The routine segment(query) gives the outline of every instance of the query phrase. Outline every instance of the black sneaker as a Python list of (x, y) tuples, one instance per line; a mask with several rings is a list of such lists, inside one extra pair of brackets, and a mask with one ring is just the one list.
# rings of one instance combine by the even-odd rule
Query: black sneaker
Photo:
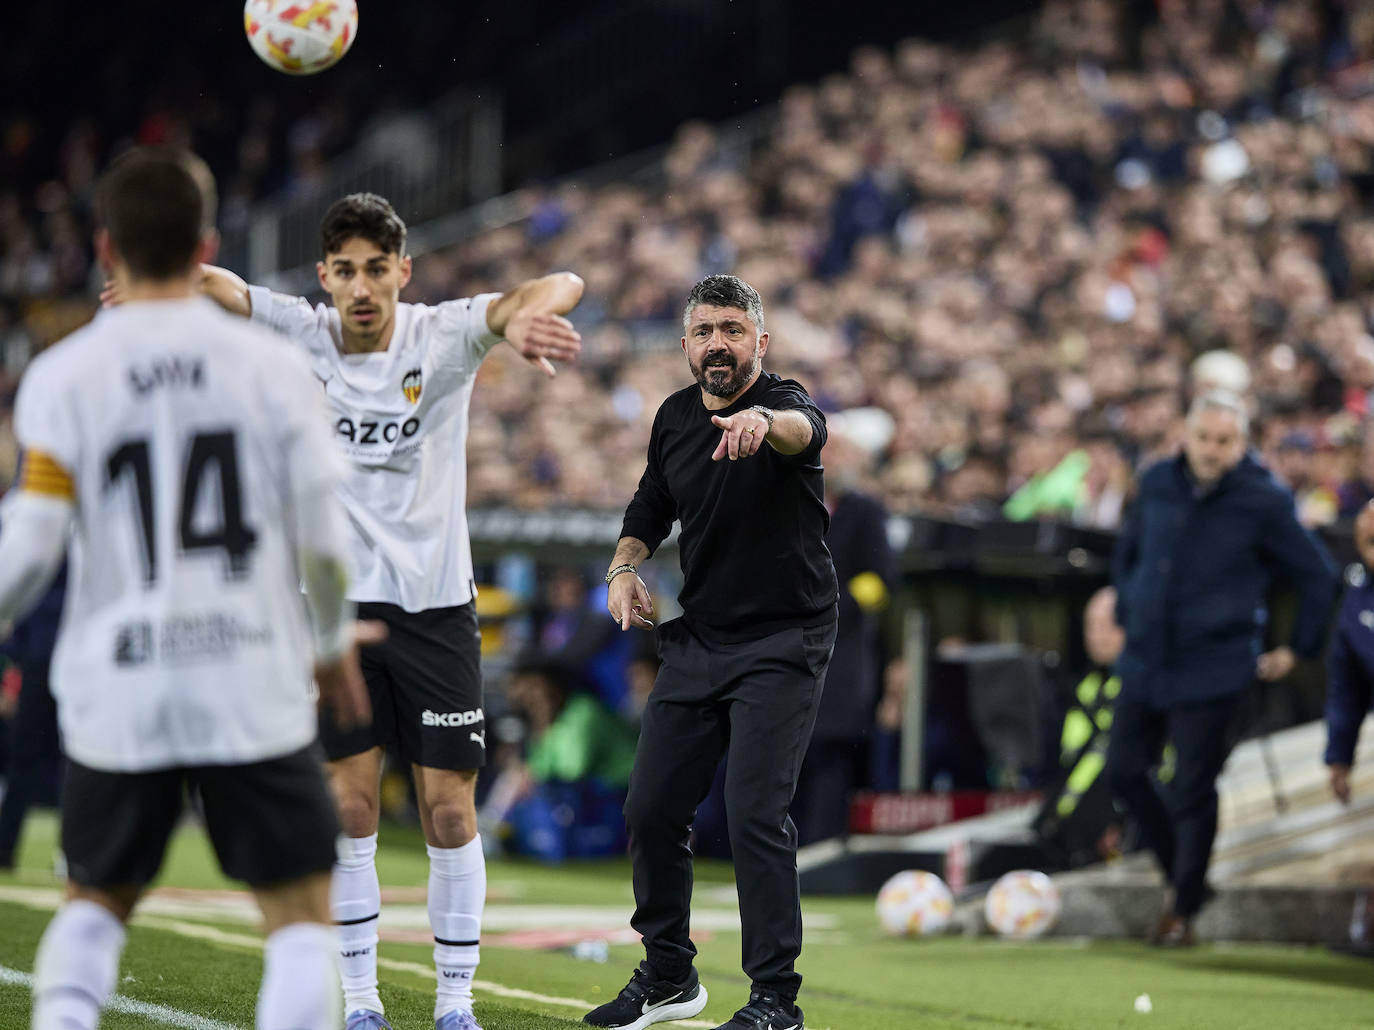
[(736, 1012), (730, 1021), (719, 1026), (715, 1030), (804, 1030), (802, 1010), (792, 1002), (785, 1001), (775, 992), (753, 990), (747, 1005)]
[(583, 1017), (583, 1022), (593, 1026), (623, 1030), (641, 1030), (656, 1022), (687, 1018), (699, 1014), (707, 1003), (707, 992), (700, 984), (696, 970), (691, 968), (681, 983), (657, 978), (645, 961), (636, 969), (628, 983), (614, 1000), (598, 1007)]

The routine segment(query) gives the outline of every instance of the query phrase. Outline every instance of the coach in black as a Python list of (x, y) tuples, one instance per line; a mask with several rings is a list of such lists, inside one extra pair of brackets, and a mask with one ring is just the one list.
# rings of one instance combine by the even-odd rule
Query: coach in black
[(688, 934), (692, 871), (688, 832), (721, 757), (728, 754), (725, 797), (741, 912), (743, 969), (753, 982), (749, 1002), (718, 1030), (802, 1030), (802, 1011), (794, 1005), (801, 978), (794, 968), (802, 936), (795, 828), (787, 814), (813, 724), (836, 633), (838, 592), (835, 572), (823, 539), (828, 524), (819, 454), (827, 436), (824, 417), (800, 384), (760, 370), (768, 344), (761, 299), (752, 286), (733, 276), (717, 275), (698, 283), (687, 298), (681, 344), (697, 383), (666, 398), (654, 422), (645, 472), (625, 515), (621, 538), (608, 574), (608, 608), (623, 630), (652, 627), (652, 600), (636, 569), (680, 522), (683, 615), (656, 629), (661, 668), (647, 703), (626, 807), (636, 904), (632, 925), (644, 938), (647, 956), (617, 998), (586, 1015), (589, 1025), (640, 1030), (656, 1022), (695, 1016), (707, 1001), (692, 964), (696, 952)]

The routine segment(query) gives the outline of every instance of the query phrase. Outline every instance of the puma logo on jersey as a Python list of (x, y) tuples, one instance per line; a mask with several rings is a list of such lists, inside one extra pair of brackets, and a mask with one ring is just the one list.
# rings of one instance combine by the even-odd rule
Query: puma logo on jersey
[(483, 708), (461, 712), (439, 713), (427, 709), (422, 712), (422, 726), (460, 727), (473, 724), (484, 720)]
[(402, 390), (406, 398), (412, 405), (418, 403), (422, 390), (422, 374), (420, 369), (416, 368), (407, 372), (402, 381)]
[(128, 379), (135, 393), (142, 398), (157, 388), (184, 387), (198, 389), (204, 385), (204, 360), (199, 357), (172, 357), (152, 360), (148, 365), (129, 367)]
[(470, 732), (470, 740), (477, 742), (485, 750), (485, 730), (479, 732), (475, 731)]

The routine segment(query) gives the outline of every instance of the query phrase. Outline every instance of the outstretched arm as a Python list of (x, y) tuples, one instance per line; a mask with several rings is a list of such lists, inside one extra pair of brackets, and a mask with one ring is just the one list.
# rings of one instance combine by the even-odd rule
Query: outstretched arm
[(229, 313), (249, 318), (252, 313), (248, 284), (236, 274), (221, 267), (204, 264), (200, 266), (202, 274), (201, 285), (202, 293), (213, 300)]
[(562, 315), (572, 310), (580, 300), (584, 287), (583, 279), (571, 272), (560, 272), (525, 282), (496, 300), (487, 309), (487, 325), (492, 332), (503, 336), (529, 361), (540, 364), (548, 375), (556, 373), (550, 360), (572, 360), (580, 353), (580, 335)]
[[(217, 266), (201, 264), (200, 291), (230, 313), (246, 318), (251, 316), (251, 302), (248, 285), (243, 279), (233, 272)], [(126, 299), (117, 283), (112, 279), (106, 281), (100, 295), (100, 302), (103, 307), (119, 306)]]
[(751, 456), (766, 442), (779, 453), (787, 455), (800, 454), (811, 442), (814, 430), (812, 423), (800, 410), (777, 410), (765, 415), (768, 410), (755, 407), (726, 417), (712, 416), (712, 422), (724, 432), (711, 457), (714, 462), (728, 457), (731, 461)]

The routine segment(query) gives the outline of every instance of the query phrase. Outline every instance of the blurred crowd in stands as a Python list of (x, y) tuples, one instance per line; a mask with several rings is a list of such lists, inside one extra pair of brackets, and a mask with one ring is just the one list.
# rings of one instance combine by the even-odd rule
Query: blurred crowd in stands
[[(1293, 487), (1311, 525), (1346, 516), (1374, 492), (1374, 435), (1363, 432), (1374, 378), (1374, 214), (1374, 4), (1363, 0), (1161, 0), (1156, 4), (1050, 0), (1018, 36), (963, 51), (913, 40), (854, 54), (849, 72), (788, 90), (759, 136), (742, 146), (707, 124), (683, 125), (651, 185), (586, 185), (574, 180), (526, 192), (527, 217), (421, 258), (407, 300), (433, 300), (506, 285), (549, 268), (573, 268), (589, 283), (576, 319), (587, 340), (585, 359), (547, 383), (507, 355), (486, 365), (475, 396), (470, 451), (472, 505), (620, 507), (633, 488), (656, 402), (685, 381), (675, 323), (681, 298), (702, 274), (731, 269), (759, 287), (768, 305), (769, 367), (797, 377), (869, 452), (871, 485), (892, 510), (958, 518), (1062, 516), (1103, 528), (1115, 526), (1135, 468), (1175, 447), (1194, 359), (1216, 349), (1235, 357), (1213, 363), (1253, 396), (1262, 455)], [(56, 175), (26, 193), (0, 192), (0, 392), (10, 394), (28, 355), (89, 315), (93, 293), (86, 202), (107, 136), (82, 123), (61, 144)], [(250, 128), (219, 171), (227, 189), (226, 220), (251, 199), (262, 137)], [(196, 120), (170, 113), (139, 125), (132, 138), (199, 140)], [(328, 130), (308, 117), (290, 129), (295, 141)], [(0, 483), (13, 473), (13, 445), (3, 433)]]
[[(585, 336), (583, 359), (548, 380), (503, 347), (484, 363), (472, 401), (468, 502), (474, 507), (622, 509), (635, 488), (657, 403), (690, 381), (678, 344), (681, 300), (703, 274), (732, 270), (762, 291), (772, 340), (765, 367), (803, 381), (848, 450), (845, 488), (874, 495), (889, 511), (963, 520), (1056, 517), (1113, 530), (1141, 466), (1176, 450), (1190, 392), (1221, 385), (1249, 397), (1261, 457), (1294, 490), (1304, 523), (1319, 527), (1354, 515), (1374, 489), (1374, 0), (1047, 0), (1033, 17), (968, 51), (911, 40), (854, 54), (848, 72), (790, 89), (748, 129), (684, 124), (650, 175), (605, 183), (593, 175), (522, 190), (522, 217), (418, 258), (405, 300), (430, 302), (504, 287), (555, 268), (579, 272), (588, 288), (574, 319)], [(22, 118), (7, 122), (0, 148), (7, 176), (0, 188), (0, 493), (13, 477), (16, 459), (8, 406), (28, 357), (91, 316), (99, 283), (89, 244), (91, 181), (104, 160), (126, 140), (189, 142), (216, 161), (229, 227), (269, 188), (309, 189), (338, 145), (338, 123), (322, 108), (283, 127), (270, 110), (248, 111), (237, 141), (226, 139), (206, 100), (154, 107), (137, 126), (71, 125), (54, 153), (35, 155)], [(570, 568), (550, 575), (520, 639), (527, 657), (511, 671), (505, 710), (523, 720), (525, 765), (508, 766), (488, 805), (553, 857), (598, 845), (560, 836), (562, 794), (531, 811), (531, 784), (589, 777), (623, 790), (630, 745), (601, 715), (614, 712), (632, 723), (652, 676), (652, 655), (609, 631), (594, 582)], [(879, 668), (864, 709), (892, 732), (891, 697)]]

